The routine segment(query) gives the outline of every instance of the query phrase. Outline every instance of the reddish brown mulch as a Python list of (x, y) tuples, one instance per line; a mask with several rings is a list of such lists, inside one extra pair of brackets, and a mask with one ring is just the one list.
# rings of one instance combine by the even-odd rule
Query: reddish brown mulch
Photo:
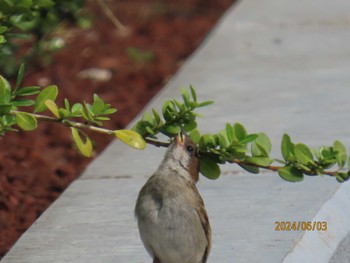
[[(48, 67), (30, 73), (26, 78), (25, 85), (40, 85), (55, 84), (59, 85), (59, 104), (66, 98), (73, 102), (91, 101), (92, 94), (96, 93), (107, 102), (118, 108), (117, 112), (105, 127), (115, 129), (124, 128), (169, 79), (180, 66), (184, 59), (194, 51), (218, 19), (235, 0), (195, 0), (163, 1), (141, 0), (139, 1), (107, 1), (112, 11), (131, 30), (127, 36), (121, 36), (111, 22), (103, 13), (98, 5), (89, 2), (87, 11), (94, 15), (94, 26), (87, 30), (72, 28), (65, 32), (66, 47), (54, 56), (54, 62)], [(39, 128), (32, 132), (23, 132), (8, 134), (0, 140), (0, 259), (20, 236), (83, 170), (90, 161), (77, 153), (72, 143), (69, 129), (56, 124), (40, 123)], [(108, 69), (112, 74), (111, 80), (105, 81), (82, 78), (79, 72), (91, 68)], [(133, 61), (126, 51), (130, 47), (153, 54), (150, 60)], [(93, 137), (97, 144), (96, 155), (114, 138), (102, 135)]]

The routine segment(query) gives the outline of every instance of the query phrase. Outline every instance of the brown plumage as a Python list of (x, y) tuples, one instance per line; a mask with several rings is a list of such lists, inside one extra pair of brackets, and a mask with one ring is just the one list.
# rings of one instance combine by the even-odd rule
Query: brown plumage
[(135, 214), (137, 218), (140, 235), (146, 249), (153, 259), (153, 263), (206, 263), (211, 247), (211, 231), (208, 218), (203, 201), (195, 185), (199, 177), (199, 162), (196, 150), (196, 145), (191, 141), (189, 137), (183, 134), (179, 134), (170, 145), (161, 164), (158, 169), (148, 180), (140, 191), (135, 208)]

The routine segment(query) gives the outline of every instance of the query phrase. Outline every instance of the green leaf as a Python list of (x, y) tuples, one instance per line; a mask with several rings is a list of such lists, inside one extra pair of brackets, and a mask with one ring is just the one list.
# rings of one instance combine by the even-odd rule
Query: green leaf
[(190, 134), (189, 136), (194, 143), (197, 144), (198, 144), (200, 140), (200, 136), (201, 137), (199, 132), (196, 128), (196, 130), (193, 130)]
[(37, 97), (35, 101), (34, 107), (34, 111), (35, 113), (39, 113), (45, 111), (47, 107), (46, 108), (45, 102), (46, 100), (50, 100), (55, 101), (56, 98), (58, 94), (58, 90), (57, 86), (53, 85), (51, 85), (42, 90)]
[(48, 8), (49, 8), (55, 5), (55, 2), (52, 0), (37, 0), (36, 3), (39, 7)]
[(101, 100), (97, 94), (94, 94), (94, 100), (92, 106), (92, 111), (96, 114), (98, 114), (102, 112), (104, 108), (105, 105), (102, 99)]
[(294, 167), (290, 166), (285, 166), (287, 167), (283, 167), (278, 170), (278, 173), (281, 178), (289, 182), (298, 182), (303, 180), (303, 173), (299, 170)]
[(148, 126), (153, 127), (156, 122), (155, 118), (149, 113), (147, 112), (145, 112), (142, 118), (142, 120), (146, 126)]
[(203, 134), (201, 137), (199, 144), (200, 144), (200, 148), (215, 148), (216, 146), (216, 141), (214, 135), (208, 134)]
[[(112, 108), (108, 108), (106, 109), (105, 109), (100, 113), (106, 115), (112, 114), (118, 111), (116, 110), (118, 109)], [(104, 104), (107, 105), (109, 104)]]
[(4, 36), (2, 35), (0, 35), (0, 45), (7, 42), (6, 41), (6, 40)]
[(244, 139), (240, 141), (240, 144), (247, 144), (251, 142), (255, 141), (258, 136), (257, 134), (251, 134), (247, 135)]
[(64, 101), (65, 107), (65, 111), (66, 109), (67, 113), (70, 113), (71, 109), (70, 111), (70, 104), (68, 100), (68, 99), (65, 98)]
[(13, 105), (9, 103), (0, 103), (0, 115), (5, 115), (9, 113), (12, 108)]
[(181, 94), (184, 101), (184, 103), (187, 107), (188, 105), (189, 107), (190, 97), (187, 90), (185, 90), (187, 89), (183, 87), (182, 89), (181, 87)]
[(160, 116), (156, 110), (154, 109), (152, 109), (152, 110), (154, 117), (155, 120), (157, 125), (160, 125), (162, 122)]
[(310, 164), (315, 165), (314, 161), (313, 160), (313, 156), (311, 151), (305, 144), (299, 143), (294, 146), (294, 152), (295, 156), (302, 164), (307, 166), (308, 165)]
[(146, 143), (142, 136), (138, 133), (130, 130), (118, 130), (114, 131), (114, 133), (117, 138), (124, 143), (136, 149), (140, 149), (141, 150), (145, 148), (146, 147)]
[(194, 102), (197, 102), (197, 97), (196, 92), (192, 85), (190, 85), (190, 89), (192, 97)]
[(255, 174), (259, 174), (260, 172), (259, 168), (255, 166), (246, 165), (242, 164), (239, 164), (240, 167), (249, 172)]
[(220, 133), (218, 135), (217, 133), (217, 138), (221, 149), (225, 149), (229, 147), (230, 144), (226, 135), (227, 134)]
[(172, 101), (169, 100), (165, 102), (162, 107), (162, 112), (163, 116), (166, 121), (170, 121), (174, 119), (174, 114), (176, 114), (176, 111), (173, 104), (172, 105)]
[(235, 123), (233, 126), (234, 131), (236, 138), (240, 141), (244, 140), (246, 138), (247, 134), (245, 127), (241, 124), (239, 123)]
[[(87, 157), (91, 157), (93, 148), (91, 139), (84, 133), (77, 129), (73, 127), (71, 127), (71, 131), (72, 133), (73, 139), (79, 151), (83, 156)], [(84, 139), (85, 141), (85, 142), (83, 141)]]
[(34, 101), (29, 99), (24, 99), (26, 100), (20, 100), (12, 101), (12, 104), (17, 107), (27, 106), (31, 106), (34, 105), (35, 102)]
[(252, 155), (255, 157), (268, 157), (270, 153), (271, 149), (271, 143), (269, 138), (266, 134), (262, 133), (259, 133), (258, 136), (252, 144), (251, 147)]
[(155, 134), (154, 130), (149, 127), (150, 126), (145, 126), (146, 131), (151, 135), (155, 135)]
[(83, 110), (83, 107), (81, 103), (75, 103), (72, 107), (71, 111), (73, 115), (81, 115)]
[(188, 123), (183, 126), (183, 128), (186, 132), (190, 132), (195, 129), (196, 129), (197, 125), (196, 121), (191, 121), (193, 122)]
[(175, 135), (181, 132), (181, 127), (179, 125), (175, 124), (167, 124), (169, 125), (165, 125), (163, 129), (164, 129), (165, 133), (172, 135)]
[(24, 112), (16, 112), (16, 122), (19, 127), (26, 131), (28, 131), (33, 130), (37, 128), (37, 122), (36, 118), (32, 115), (28, 113)]
[(347, 160), (347, 154), (345, 146), (340, 142), (341, 141), (336, 140), (333, 145), (334, 150), (337, 152), (336, 157), (337, 162), (339, 167), (342, 168), (343, 168)]
[(25, 68), (25, 64), (21, 64), (18, 74), (16, 81), (15, 91), (17, 91), (17, 90), (22, 82), (24, 76)]
[(6, 103), (10, 102), (11, 96), (11, 88), (9, 83), (5, 78), (0, 75), (0, 103)]
[(29, 86), (31, 87), (26, 87), (15, 90), (17, 91), (13, 93), (15, 94), (13, 95), (20, 96), (27, 96), (37, 94), (40, 92), (40, 87), (38, 86)]
[(234, 130), (232, 125), (228, 123), (227, 122), (225, 128), (227, 137), (230, 143), (230, 144), (234, 142), (237, 138), (236, 138)]
[(43, 103), (45, 103), (45, 105), (52, 114), (53, 112), (53, 114), (56, 118), (60, 118), (60, 116), (58, 108), (55, 102), (51, 100), (47, 100)]
[(2, 34), (6, 32), (8, 28), (5, 26), (0, 26), (0, 34)]
[(347, 172), (338, 172), (336, 175), (336, 180), (340, 183), (342, 183), (349, 180), (350, 174), (349, 172), (345, 173)]
[(200, 173), (209, 179), (217, 179), (220, 175), (221, 171), (219, 165), (214, 161), (210, 158), (206, 156), (201, 156), (200, 159)]
[(198, 107), (202, 107), (210, 105), (214, 103), (214, 101), (205, 101), (200, 103), (199, 102)]
[(246, 160), (250, 163), (255, 164), (261, 166), (267, 166), (271, 164), (273, 160), (269, 159), (271, 158), (265, 157), (247, 157)]
[(182, 111), (186, 110), (186, 105), (181, 103), (182, 102), (177, 101), (179, 100), (173, 99), (175, 100), (172, 100), (173, 105), (177, 107), (180, 111)]
[(282, 138), (281, 147), (282, 155), (284, 159), (284, 160), (288, 161), (290, 157), (293, 153), (294, 147), (294, 145), (291, 140), (289, 135), (288, 134), (284, 134)]

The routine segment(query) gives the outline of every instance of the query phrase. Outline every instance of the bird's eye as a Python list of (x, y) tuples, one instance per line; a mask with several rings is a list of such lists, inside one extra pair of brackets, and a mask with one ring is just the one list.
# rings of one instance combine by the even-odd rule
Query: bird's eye
[(194, 149), (191, 145), (188, 145), (186, 148), (189, 153), (192, 153)]

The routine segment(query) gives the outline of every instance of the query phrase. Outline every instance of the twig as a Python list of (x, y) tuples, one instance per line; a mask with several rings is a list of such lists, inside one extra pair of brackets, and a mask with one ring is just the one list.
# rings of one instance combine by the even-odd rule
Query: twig
[(124, 33), (128, 32), (127, 26), (126, 28), (113, 13), (106, 3), (105, 0), (97, 0), (97, 2), (100, 6), (102, 10), (105, 14), (115, 26), (120, 32)]
[[(235, 159), (228, 162), (233, 163), (240, 165), (247, 165), (255, 167), (264, 169), (269, 170), (276, 172), (280, 169), (284, 167), (285, 166), (270, 166), (272, 165), (265, 166), (259, 165), (242, 160)], [(331, 176), (337, 176), (337, 172), (327, 171), (323, 171), (322, 174), (323, 174)], [(305, 174), (310, 175), (317, 175), (319, 174), (315, 171), (303, 171), (305, 170), (301, 171)]]
[(154, 140), (148, 138), (144, 138), (147, 143), (153, 145), (157, 147), (168, 147), (170, 143), (167, 142), (163, 142)]

